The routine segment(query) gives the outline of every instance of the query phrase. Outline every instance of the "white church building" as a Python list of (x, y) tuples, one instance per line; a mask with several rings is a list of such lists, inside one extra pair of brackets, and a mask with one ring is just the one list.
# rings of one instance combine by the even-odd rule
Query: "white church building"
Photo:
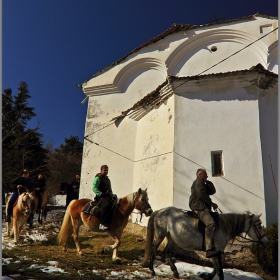
[[(99, 172), (101, 165), (107, 164), (114, 194), (121, 198), (141, 188), (148, 188), (149, 200), (154, 211), (171, 205), (188, 210), (190, 189), (198, 168), (206, 168), (209, 178), (216, 186), (216, 194), (211, 197), (223, 213), (248, 211), (261, 214), (265, 227), (278, 220), (278, 143), (277, 139), (278, 97), (278, 18), (256, 14), (250, 16), (213, 24), (197, 25), (175, 25), (105, 68), (79, 86), (84, 91), (88, 107), (85, 123), (85, 135), (81, 176), (80, 197), (95, 198), (91, 189), (94, 176)], [(142, 226), (146, 225), (148, 219), (143, 219)], [(135, 213), (133, 219), (138, 218)]]

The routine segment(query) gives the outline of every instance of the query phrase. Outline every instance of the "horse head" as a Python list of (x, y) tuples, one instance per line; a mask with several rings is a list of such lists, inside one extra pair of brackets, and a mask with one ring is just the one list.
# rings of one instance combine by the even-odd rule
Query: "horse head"
[(26, 192), (20, 195), (18, 201), (18, 207), (19, 211), (25, 215), (30, 215), (31, 213), (32, 202), (33, 198), (31, 194)]
[(146, 217), (151, 216), (153, 212), (153, 211), (149, 203), (148, 195), (147, 193), (147, 189), (143, 190), (140, 187), (137, 193), (136, 191), (135, 202), (134, 200), (135, 206), (135, 208), (140, 211), (141, 215), (144, 213)]
[(248, 235), (252, 240), (254, 242), (258, 243), (258, 245), (262, 246), (266, 246), (269, 242), (268, 238), (267, 237), (264, 232), (263, 225), (262, 227), (262, 222), (260, 219), (261, 213), (260, 215), (256, 215), (251, 213), (247, 213), (249, 214), (248, 225), (248, 230), (246, 231), (246, 235)]

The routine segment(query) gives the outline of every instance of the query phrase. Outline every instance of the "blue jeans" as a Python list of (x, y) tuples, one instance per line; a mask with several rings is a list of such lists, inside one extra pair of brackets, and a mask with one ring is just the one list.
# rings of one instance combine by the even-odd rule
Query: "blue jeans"
[(16, 201), (18, 197), (18, 192), (13, 192), (8, 203), (7, 212), (7, 214), (11, 216), (13, 211), (13, 206)]

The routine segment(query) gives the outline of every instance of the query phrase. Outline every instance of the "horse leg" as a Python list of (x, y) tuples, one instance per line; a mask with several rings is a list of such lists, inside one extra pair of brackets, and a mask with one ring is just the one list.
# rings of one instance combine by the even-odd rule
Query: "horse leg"
[[(217, 274), (219, 278), (219, 279), (224, 280), (224, 276), (222, 266), (221, 253), (220, 253), (216, 255), (211, 258), (214, 268), (214, 272), (215, 270)], [(214, 277), (215, 273), (213, 276)]]
[(216, 272), (219, 278), (219, 279), (224, 280), (224, 276), (222, 267), (221, 254), (214, 255), (216, 256), (211, 257), (211, 260), (213, 264), (213, 268), (214, 268), (212, 272), (210, 273), (208, 273), (204, 272), (199, 275), (199, 277), (204, 279), (207, 280), (212, 280), (216, 274)]
[(79, 218), (75, 218), (75, 220), (72, 216), (73, 233), (72, 235), (74, 239), (74, 240), (77, 250), (78, 255), (82, 256), (83, 254), (80, 246), (79, 239), (79, 229), (81, 225), (81, 219)]
[(41, 224), (42, 224), (42, 209), (38, 209), (38, 223)]
[(175, 244), (169, 234), (168, 233), (167, 238), (168, 242), (164, 250), (166, 254), (166, 258), (169, 264), (175, 278), (179, 278), (179, 274), (177, 269), (172, 259), (172, 255), (171, 254), (173, 245)]
[(113, 262), (116, 263), (120, 264), (121, 263), (121, 259), (118, 257), (117, 252), (118, 254), (118, 249), (121, 243), (121, 241), (120, 241), (123, 230), (119, 230), (121, 231), (108, 231), (109, 235), (113, 238), (115, 242), (114, 244), (109, 246), (109, 248), (113, 250), (112, 259)]
[(15, 243), (17, 243), (19, 235), (18, 229), (17, 218), (14, 214), (13, 223), (14, 238)]
[(153, 264), (156, 254), (157, 250), (159, 246), (163, 240), (165, 236), (165, 235), (163, 236), (155, 236), (155, 239), (152, 246), (151, 251), (150, 259), (149, 268), (151, 272), (152, 276), (155, 276), (155, 272), (154, 269)]
[(6, 222), (6, 224), (7, 236), (10, 237), (10, 236), (11, 222)]

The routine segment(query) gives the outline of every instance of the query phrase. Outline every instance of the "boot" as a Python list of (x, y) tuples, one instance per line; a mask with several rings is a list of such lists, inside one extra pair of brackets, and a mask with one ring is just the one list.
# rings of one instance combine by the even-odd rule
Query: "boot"
[(11, 222), (11, 215), (7, 214), (6, 217), (5, 221), (7, 222)]

